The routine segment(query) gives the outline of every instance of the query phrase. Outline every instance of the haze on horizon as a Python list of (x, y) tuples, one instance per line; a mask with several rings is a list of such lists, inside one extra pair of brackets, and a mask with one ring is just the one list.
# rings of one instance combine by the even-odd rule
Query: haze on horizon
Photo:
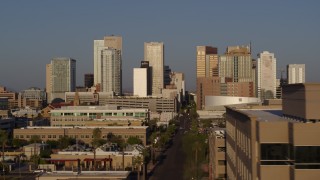
[(249, 1), (218, 2), (213, 1), (98, 1), (70, 0), (71, 1), (35, 1), (0, 1), (0, 84), (16, 91), (23, 90), (33, 86), (41, 88), (45, 88), (45, 66), (54, 57), (70, 57), (77, 60), (77, 86), (83, 86), (83, 77), (85, 73), (93, 73), (93, 40), (102, 39), (106, 35), (119, 35), (123, 37), (123, 90), (132, 90), (133, 67), (138, 67), (143, 59), (143, 42), (158, 41), (164, 42), (165, 50), (165, 64), (170, 66), (173, 71), (185, 73), (187, 89), (193, 91), (196, 86), (195, 80), (196, 66), (196, 45), (208, 45), (218, 47), (219, 54), (224, 53), (227, 46), (240, 45), (248, 45), (251, 41), (253, 50), (252, 57), (256, 59), (256, 54), (265, 50), (274, 53), (277, 60), (277, 69), (285, 68), (287, 64), (299, 63), (306, 64), (306, 82), (319, 82), (320, 73), (319, 68), (320, 25), (319, 21), (320, 13), (320, 1), (311, 1), (307, 2), (295, 0), (286, 2), (281, 2), (274, 0), (261, 2)]

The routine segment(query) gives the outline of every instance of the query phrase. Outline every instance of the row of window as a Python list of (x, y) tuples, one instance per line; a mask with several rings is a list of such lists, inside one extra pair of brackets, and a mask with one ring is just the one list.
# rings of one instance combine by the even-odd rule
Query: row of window
[[(33, 136), (38, 136), (42, 139), (47, 139), (45, 138), (52, 139), (61, 138), (64, 136), (62, 135), (17, 135), (14, 137), (18, 139), (27, 138), (31, 138)], [(67, 137), (76, 138), (83, 138), (81, 139), (88, 138), (93, 138), (93, 135), (70, 135), (68, 136), (67, 134)], [(144, 138), (144, 135), (118, 135), (118, 137), (122, 138), (122, 137), (126, 138), (133, 137), (140, 138)], [(107, 135), (103, 135), (105, 136), (102, 136), (102, 138), (107, 138)]]
[(113, 112), (101, 113), (60, 113), (55, 112), (51, 113), (52, 118), (53, 117), (66, 116), (88, 116), (92, 117), (101, 116), (122, 116), (139, 117), (145, 117), (146, 115), (146, 113), (144, 112), (135, 112), (137, 113), (129, 112), (125, 113), (121, 112), (117, 112), (111, 113)]

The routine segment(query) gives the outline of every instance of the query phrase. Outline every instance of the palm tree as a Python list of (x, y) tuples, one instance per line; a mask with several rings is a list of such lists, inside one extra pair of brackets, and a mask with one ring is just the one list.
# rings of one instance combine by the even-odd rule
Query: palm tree
[(5, 168), (4, 153), (4, 149), (6, 144), (8, 140), (8, 135), (6, 131), (2, 130), (0, 130), (0, 142), (2, 146), (2, 165), (3, 171), (5, 174), (4, 168)]
[(92, 147), (95, 149), (93, 149), (94, 151), (94, 160), (93, 164), (94, 168), (94, 172), (96, 169), (96, 149), (100, 146), (102, 145), (101, 142), (102, 133), (100, 129), (99, 128), (95, 128), (93, 131)]
[(137, 179), (140, 180), (140, 170), (141, 166), (143, 163), (143, 157), (141, 156), (135, 156), (137, 157), (133, 157), (133, 166), (137, 167), (136, 168), (137, 175)]
[(0, 142), (2, 146), (2, 153), (3, 163), (4, 161), (4, 148), (8, 140), (8, 135), (6, 131), (2, 130), (0, 130)]

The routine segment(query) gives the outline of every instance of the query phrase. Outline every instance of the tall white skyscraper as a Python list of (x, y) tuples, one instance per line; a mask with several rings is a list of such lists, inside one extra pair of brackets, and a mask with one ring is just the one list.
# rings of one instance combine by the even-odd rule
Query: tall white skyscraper
[(121, 95), (122, 91), (121, 78), (122, 71), (121, 58), (121, 51), (116, 49), (110, 48), (106, 48), (102, 50), (101, 51), (101, 81), (100, 85), (102, 93), (103, 92), (113, 92), (118, 95)]
[(152, 81), (152, 95), (156, 96), (162, 93), (162, 89), (164, 88), (164, 44), (161, 42), (145, 42), (144, 45), (144, 60), (149, 62), (149, 66), (151, 67)]
[[(102, 73), (102, 54), (105, 49), (113, 49), (120, 50), (120, 61), (122, 61), (122, 37), (120, 36), (115, 36), (111, 35), (113, 36), (106, 36), (105, 35), (104, 40), (94, 40), (94, 85), (98, 85), (102, 86), (102, 78), (103, 80)], [(122, 82), (123, 81), (120, 81), (120, 85)], [(121, 77), (122, 77), (121, 73), (120, 76)]]
[(262, 99), (272, 99), (276, 97), (277, 80), (276, 79), (276, 59), (274, 56), (274, 54), (267, 51), (263, 51), (263, 52), (258, 54), (257, 64), (256, 71), (256, 79), (257, 89), (256, 89), (258, 97)]
[(46, 84), (50, 84), (51, 88), (47, 91), (49, 94), (50, 99), (48, 99), (48, 102), (51, 102), (53, 99), (58, 98), (65, 99), (65, 92), (73, 92), (75, 91), (76, 83), (76, 60), (69, 58), (61, 57), (63, 58), (53, 58), (50, 65), (47, 65), (47, 76), (46, 80), (51, 82), (47, 82)]
[(287, 67), (287, 74), (288, 84), (303, 83), (305, 83), (305, 64), (288, 64)]

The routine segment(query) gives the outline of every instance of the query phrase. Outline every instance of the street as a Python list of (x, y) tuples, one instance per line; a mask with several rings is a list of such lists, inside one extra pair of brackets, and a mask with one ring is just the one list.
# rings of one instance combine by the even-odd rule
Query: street
[(187, 123), (185, 122), (187, 118), (185, 117), (180, 117), (180, 127), (182, 128), (179, 128), (177, 133), (174, 137), (172, 146), (168, 148), (166, 152), (163, 155), (154, 171), (149, 178), (151, 180), (164, 180), (162, 179), (169, 180), (178, 180), (183, 179), (184, 158), (185, 160), (182, 144), (182, 139), (185, 129)]

